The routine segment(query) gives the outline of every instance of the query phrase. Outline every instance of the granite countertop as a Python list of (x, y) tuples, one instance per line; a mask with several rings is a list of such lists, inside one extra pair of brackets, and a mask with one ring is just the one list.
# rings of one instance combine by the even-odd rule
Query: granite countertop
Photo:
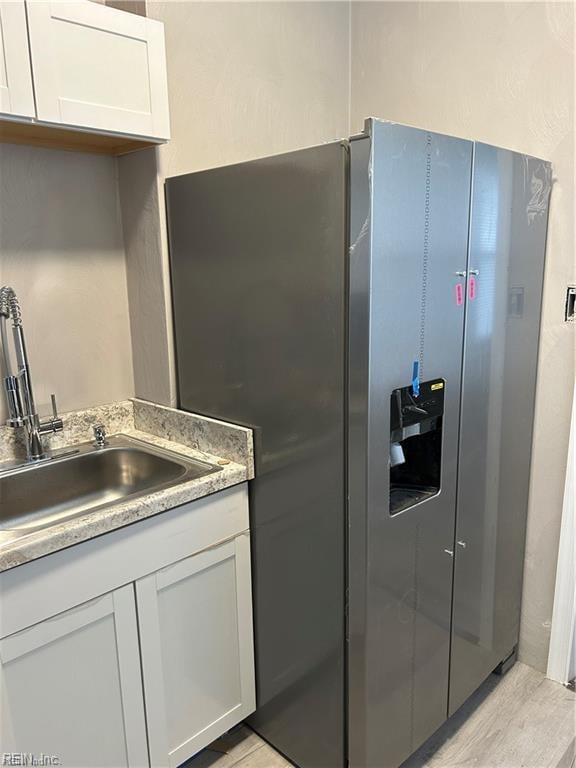
[[(252, 431), (246, 428), (136, 399), (64, 414), (64, 431), (51, 439), (51, 447), (55, 449), (74, 446), (92, 439), (92, 424), (104, 423), (108, 435), (125, 435), (182, 456), (222, 466), (218, 472), (122, 500), (15, 538), (10, 531), (0, 531), (0, 572), (25, 563), (167, 510), (251, 479), (254, 475)], [(0, 462), (21, 455), (22, 446), (18, 444), (15, 431), (7, 427), (0, 427)]]

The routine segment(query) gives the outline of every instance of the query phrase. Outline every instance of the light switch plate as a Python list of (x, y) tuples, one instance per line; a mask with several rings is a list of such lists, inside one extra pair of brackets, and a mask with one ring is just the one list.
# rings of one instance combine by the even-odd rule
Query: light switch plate
[(569, 286), (567, 290), (565, 308), (565, 321), (570, 322), (574, 322), (576, 319), (576, 286)]

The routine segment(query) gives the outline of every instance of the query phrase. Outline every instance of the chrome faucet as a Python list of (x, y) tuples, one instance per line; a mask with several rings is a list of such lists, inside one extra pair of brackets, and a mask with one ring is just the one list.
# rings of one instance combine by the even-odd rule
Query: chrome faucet
[[(51, 394), (53, 415), (49, 420), (41, 421), (36, 411), (29, 365), (26, 351), (20, 306), (14, 290), (7, 285), (0, 289), (0, 333), (4, 374), (3, 382), (8, 410), (8, 426), (25, 429), (27, 456), (28, 460), (33, 461), (45, 458), (47, 454), (42, 441), (43, 436), (62, 431), (63, 423), (57, 412), (55, 396)], [(6, 320), (11, 320), (17, 372), (13, 375), (8, 347)]]
[(103, 424), (93, 425), (93, 432), (94, 438), (93, 443), (94, 447), (100, 448), (108, 445), (105, 426)]

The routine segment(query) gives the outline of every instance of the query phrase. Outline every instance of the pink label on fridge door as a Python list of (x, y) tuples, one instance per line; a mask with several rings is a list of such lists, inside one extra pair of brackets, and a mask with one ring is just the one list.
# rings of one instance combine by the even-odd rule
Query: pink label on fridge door
[(461, 283), (457, 283), (455, 287), (455, 294), (456, 302), (457, 306), (462, 306), (463, 302), (463, 287)]
[(469, 280), (469, 296), (470, 300), (474, 300), (476, 297), (476, 278), (472, 275)]

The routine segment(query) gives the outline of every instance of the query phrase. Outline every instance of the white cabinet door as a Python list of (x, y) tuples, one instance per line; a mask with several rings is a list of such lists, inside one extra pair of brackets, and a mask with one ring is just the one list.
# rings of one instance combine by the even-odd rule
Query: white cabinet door
[(32, 81), (24, 0), (8, 0), (0, 3), (0, 113), (24, 117), (35, 117), (35, 111)]
[(134, 585), (129, 585), (0, 640), (0, 751), (56, 756), (63, 766), (110, 768), (148, 766), (148, 762), (134, 592)]
[(144, 685), (151, 764), (156, 768), (177, 766), (255, 710), (255, 701), (249, 535), (244, 533), (233, 540), (183, 560), (136, 582)]
[(117, 10), (88, 0), (27, 0), (30, 43), (38, 120), (112, 132), (164, 139), (169, 138), (168, 104), (163, 24), (154, 20)]

